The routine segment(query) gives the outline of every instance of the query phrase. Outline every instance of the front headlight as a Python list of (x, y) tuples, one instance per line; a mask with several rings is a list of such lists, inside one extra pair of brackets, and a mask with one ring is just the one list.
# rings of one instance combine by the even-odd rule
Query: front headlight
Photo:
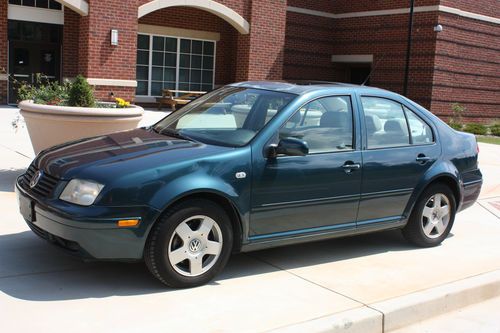
[(95, 182), (84, 180), (77, 179), (73, 179), (68, 183), (60, 196), (60, 199), (68, 202), (84, 206), (88, 206), (92, 205), (104, 186), (104, 185)]

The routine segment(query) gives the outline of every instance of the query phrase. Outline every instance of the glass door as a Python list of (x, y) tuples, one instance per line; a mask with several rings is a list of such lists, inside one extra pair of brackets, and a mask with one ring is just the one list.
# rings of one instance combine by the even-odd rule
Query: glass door
[(36, 84), (36, 77), (38, 73), (43, 81), (56, 81), (60, 80), (61, 70), (61, 49), (60, 38), (61, 26), (19, 21), (9, 21), (9, 73), (11, 77), (9, 84), (9, 103), (16, 103), (18, 99), (17, 94), (17, 90), (22, 83)]

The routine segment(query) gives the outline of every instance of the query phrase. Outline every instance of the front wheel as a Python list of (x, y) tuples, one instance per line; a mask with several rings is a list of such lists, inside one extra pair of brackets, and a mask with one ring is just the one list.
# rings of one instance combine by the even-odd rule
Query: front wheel
[(167, 214), (163, 216), (153, 228), (146, 244), (144, 255), (146, 264), (150, 271), (158, 280), (171, 287), (181, 288), (198, 286), (207, 283), (212, 279), (223, 269), (229, 258), (232, 249), (233, 237), (230, 220), (224, 210), (216, 204), (206, 200), (190, 200), (172, 208)]
[(416, 245), (422, 247), (430, 247), (439, 245), (448, 235), (454, 222), (456, 210), (456, 204), (454, 196), (449, 187), (443, 184), (435, 184), (426, 189), (420, 197), (413, 210), (408, 223), (403, 230), (403, 234), (407, 240)]

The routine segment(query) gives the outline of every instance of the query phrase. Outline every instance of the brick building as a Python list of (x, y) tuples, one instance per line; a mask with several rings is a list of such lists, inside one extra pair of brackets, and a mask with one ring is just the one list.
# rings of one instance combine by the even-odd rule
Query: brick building
[[(217, 86), (236, 81), (249, 80), (310, 79), (359, 83), (365, 80), (372, 67), (377, 66), (368, 84), (402, 93), (404, 74), (410, 0), (370, 0), (358, 1), (336, 0), (39, 0), (5, 0), (0, 2), (0, 68), (6, 69), (0, 76), (0, 103), (13, 103), (16, 99), (9, 77), (30, 82), (33, 73), (42, 73), (55, 80), (83, 74), (95, 88), (99, 98), (109, 100), (109, 93), (141, 103), (151, 102), (166, 88), (185, 90), (210, 90)], [(409, 86), (409, 96), (442, 117), (450, 115), (452, 103), (459, 102), (468, 108), (466, 116), (470, 121), (487, 122), (500, 117), (500, 2), (496, 0), (416, 0)], [(436, 25), (442, 25), (443, 31), (435, 32)]]

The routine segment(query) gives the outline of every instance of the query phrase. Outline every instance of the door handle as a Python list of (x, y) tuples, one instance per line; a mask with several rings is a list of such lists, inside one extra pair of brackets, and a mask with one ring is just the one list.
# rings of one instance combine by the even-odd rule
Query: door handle
[(416, 159), (416, 161), (422, 164), (424, 164), (431, 160), (431, 158), (423, 154), (419, 154)]
[(350, 162), (346, 162), (342, 167), (347, 174), (351, 173), (352, 171), (361, 169), (361, 164), (357, 163)]

